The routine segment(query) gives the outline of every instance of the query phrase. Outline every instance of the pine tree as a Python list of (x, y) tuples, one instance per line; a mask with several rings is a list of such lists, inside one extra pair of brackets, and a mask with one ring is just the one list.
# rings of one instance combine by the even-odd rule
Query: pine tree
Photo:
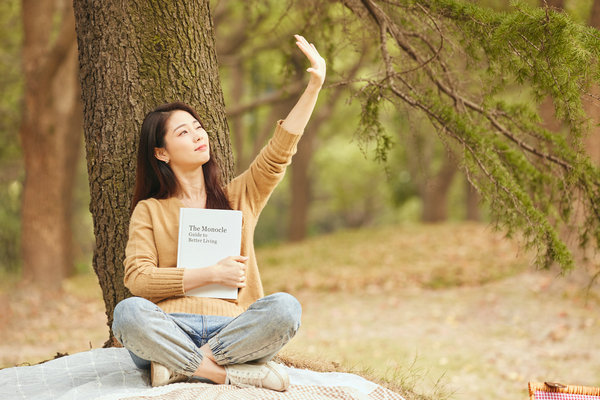
[[(378, 76), (363, 80), (358, 93), (362, 100), (363, 110), (360, 129), (356, 132), (362, 140), (376, 142), (380, 157), (384, 160), (393, 142), (379, 120), (384, 103), (419, 111), (436, 128), (439, 138), (461, 163), (461, 168), (489, 205), (497, 226), (506, 229), (509, 234), (521, 231), (527, 245), (537, 250), (537, 264), (545, 268), (557, 262), (565, 272), (574, 266), (573, 255), (559, 234), (564, 226), (577, 231), (579, 247), (600, 247), (600, 172), (585, 153), (581, 142), (591, 123), (582, 106), (582, 95), (593, 96), (589, 91), (591, 83), (599, 81), (600, 31), (575, 22), (567, 15), (549, 7), (537, 8), (514, 2), (510, 12), (498, 12), (472, 4), (453, 0), (397, 1), (341, 0), (363, 27), (378, 38), (379, 55), (382, 68)], [(565, 125), (564, 132), (557, 133), (542, 129), (536, 105), (548, 95), (553, 99), (556, 115)], [(575, 218), (576, 210), (584, 216), (582, 220)]]

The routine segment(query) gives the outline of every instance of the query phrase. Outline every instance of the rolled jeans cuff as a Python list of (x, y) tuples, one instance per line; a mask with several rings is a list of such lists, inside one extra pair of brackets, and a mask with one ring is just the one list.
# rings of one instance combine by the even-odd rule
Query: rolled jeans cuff
[(230, 364), (230, 358), (225, 354), (226, 350), (225, 346), (223, 344), (217, 337), (213, 337), (207, 343), (212, 352), (214, 358), (217, 364), (221, 365), (225, 365)]

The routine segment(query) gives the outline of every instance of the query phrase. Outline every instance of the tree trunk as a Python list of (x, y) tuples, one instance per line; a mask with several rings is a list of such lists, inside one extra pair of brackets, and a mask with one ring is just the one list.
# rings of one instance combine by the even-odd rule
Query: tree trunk
[(591, 12), (589, 21), (589, 25), (598, 29), (600, 29), (600, 0), (594, 0), (591, 10)]
[(546, 4), (550, 7), (557, 8), (555, 9), (563, 10), (565, 1), (563, 0), (540, 0), (540, 6), (545, 6)]
[(312, 187), (309, 172), (310, 165), (315, 149), (316, 134), (318, 127), (313, 124), (309, 124), (303, 135), (303, 140), (298, 143), (298, 150), (294, 158), (294, 163), (291, 168), (291, 183), (290, 188), (291, 192), (289, 229), (287, 238), (291, 241), (298, 241), (303, 240), (306, 236), (308, 228), (308, 215), (311, 198), (311, 193)]
[[(584, 102), (584, 107), (589, 117), (592, 118), (593, 125), (588, 135), (585, 140), (586, 149), (592, 160), (598, 165), (600, 165), (600, 128), (598, 125), (600, 122), (600, 107), (596, 101), (594, 101), (590, 98), (586, 98)], [(589, 21), (590, 26), (600, 30), (600, 0), (594, 0)], [(595, 96), (600, 96), (600, 88), (598, 85), (594, 85), (590, 90)]]
[[(558, 132), (561, 128), (561, 122), (556, 119), (555, 114), (555, 109), (553, 101), (551, 97), (547, 96), (542, 102), (539, 106), (539, 113), (542, 119), (542, 127), (549, 130), (554, 132)], [(551, 7), (561, 10), (563, 10), (564, 6), (564, 0), (539, 0), (540, 7), (544, 7), (546, 4)]]
[[(291, 193), (288, 234), (289, 241), (299, 241), (306, 238), (308, 231), (310, 206), (312, 199), (312, 180), (310, 174), (310, 166), (316, 149), (317, 133), (322, 125), (329, 119), (343, 91), (342, 87), (338, 86), (327, 98), (325, 106), (320, 108), (307, 127), (303, 135), (303, 139), (299, 142), (297, 152), (294, 158), (294, 162), (291, 167), (290, 189)], [(352, 78), (361, 63), (359, 62), (352, 72)]]
[[(235, 146), (235, 164), (237, 168), (236, 175), (242, 172), (247, 165), (244, 155), (244, 141), (246, 137), (246, 132), (245, 125), (243, 122), (243, 114), (238, 114), (231, 117), (230, 121), (232, 129), (232, 133), (235, 140), (234, 144)], [(240, 60), (231, 67), (232, 83), (231, 94), (232, 98), (237, 100), (242, 99), (245, 91), (244, 79), (243, 60)]]
[(469, 221), (479, 221), (481, 220), (479, 204), (480, 202), (480, 196), (478, 192), (469, 181), (465, 178), (466, 208), (466, 214), (465, 219)]
[(559, 120), (556, 119), (555, 113), (555, 109), (553, 101), (550, 95), (545, 98), (538, 107), (538, 111), (541, 118), (541, 126), (549, 131), (558, 132), (560, 131), (562, 124)]
[(219, 79), (213, 29), (208, 0), (157, 3), (135, 0), (124, 2), (113, 0), (103, 1), (75, 0), (74, 5), (79, 48), (80, 74), (84, 105), (84, 128), (91, 198), (90, 209), (93, 217), (96, 242), (93, 264), (103, 292), (109, 328), (112, 323), (113, 310), (117, 303), (130, 295), (123, 283), (123, 264), (125, 247), (127, 242), (132, 192), (134, 184), (138, 136), (144, 116), (159, 104), (177, 100), (188, 103), (197, 110), (209, 132), (213, 154), (222, 166), (224, 183), (231, 179), (234, 170), (222, 92)]
[[(291, 168), (291, 183), (290, 187), (291, 193), (290, 216), (290, 221), (288, 231), (288, 239), (291, 241), (299, 241), (305, 239), (308, 233), (309, 217), (312, 189), (312, 180), (309, 174), (311, 162), (316, 149), (317, 133), (325, 122), (329, 120), (334, 110), (342, 95), (345, 91), (343, 86), (339, 86), (330, 90), (328, 95), (324, 102), (326, 105), (319, 107), (318, 111), (309, 124), (303, 135), (303, 140), (299, 142), (297, 154), (295, 155), (294, 162)], [(362, 52), (360, 57), (348, 72), (347, 80), (350, 80), (354, 78), (363, 64), (367, 53), (367, 48), (363, 47)], [(300, 69), (296, 72), (300, 74)]]
[[(20, 132), (26, 174), (22, 202), (22, 217), (21, 248), (23, 260), (23, 275), (25, 282), (35, 284), (46, 289), (58, 289), (63, 279), (74, 270), (71, 221), (75, 175), (82, 130), (82, 110), (77, 73), (77, 58), (73, 10), (69, 2), (23, 0), (22, 7), (24, 38), (22, 59), (25, 79), (24, 104)], [(60, 16), (61, 28), (58, 33), (54, 32), (56, 16)]]
[(448, 194), (453, 178), (457, 171), (456, 161), (445, 153), (445, 161), (436, 175), (425, 181), (420, 190), (423, 203), (422, 218), (422, 222), (439, 222), (447, 220), (448, 216)]

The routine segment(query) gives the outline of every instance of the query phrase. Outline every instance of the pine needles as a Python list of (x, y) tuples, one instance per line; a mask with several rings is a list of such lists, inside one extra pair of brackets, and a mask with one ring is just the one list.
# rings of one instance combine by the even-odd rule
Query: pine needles
[[(499, 12), (454, 0), (399, 1), (343, 0), (344, 4), (360, 19), (364, 27), (379, 38), (379, 56), (383, 66), (379, 75), (364, 81), (357, 94), (362, 98), (363, 110), (358, 136), (377, 145), (379, 158), (385, 160), (391, 141), (378, 119), (383, 103), (392, 103), (396, 109), (415, 109), (435, 127), (441, 140), (461, 163), (462, 170), (490, 206), (497, 227), (505, 229), (509, 235), (516, 232), (524, 234), (527, 246), (536, 250), (538, 266), (546, 268), (557, 262), (565, 272), (576, 265), (572, 252), (566, 245), (563, 232), (569, 230), (578, 233), (578, 247), (600, 248), (600, 172), (586, 153), (583, 140), (590, 127), (590, 121), (584, 110), (582, 99), (586, 95), (598, 101), (590, 91), (593, 85), (600, 83), (600, 31), (572, 21), (568, 15), (548, 8), (536, 8), (514, 1), (511, 12)], [(537, 106), (549, 96), (555, 105), (555, 116), (564, 126), (559, 132), (542, 128)], [(525, 89), (530, 95), (523, 100), (507, 99), (507, 93)]]

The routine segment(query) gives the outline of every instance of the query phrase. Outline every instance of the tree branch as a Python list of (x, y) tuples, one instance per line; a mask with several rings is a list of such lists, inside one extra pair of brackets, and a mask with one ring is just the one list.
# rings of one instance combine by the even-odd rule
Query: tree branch
[(295, 82), (286, 87), (280, 89), (265, 95), (247, 104), (241, 105), (237, 105), (226, 110), (228, 117), (234, 117), (247, 112), (261, 106), (275, 103), (284, 99), (300, 94), (304, 86), (302, 82)]
[[(422, 69), (426, 71), (428, 78), (435, 84), (437, 88), (450, 97), (458, 104), (462, 104), (483, 116), (503, 135), (523, 149), (537, 156), (548, 160), (568, 170), (573, 169), (569, 163), (550, 154), (543, 153), (519, 139), (505, 127), (490, 113), (485, 110), (474, 102), (458, 94), (453, 88), (448, 86), (436, 77), (435, 73), (427, 66), (428, 62), (424, 62), (418, 52), (402, 37), (404, 36), (394, 24), (390, 24), (389, 18), (383, 12), (380, 8), (373, 4), (372, 0), (363, 0), (363, 2), (370, 11), (374, 21), (379, 25), (380, 31), (384, 29), (391, 33), (399, 47), (405, 51), (411, 58), (417, 62)], [(386, 50), (386, 54), (381, 54), (386, 64), (391, 62)], [(389, 73), (391, 66), (386, 65), (386, 71)], [(394, 83), (390, 81), (390, 87)], [(393, 75), (398, 76), (398, 74)]]

